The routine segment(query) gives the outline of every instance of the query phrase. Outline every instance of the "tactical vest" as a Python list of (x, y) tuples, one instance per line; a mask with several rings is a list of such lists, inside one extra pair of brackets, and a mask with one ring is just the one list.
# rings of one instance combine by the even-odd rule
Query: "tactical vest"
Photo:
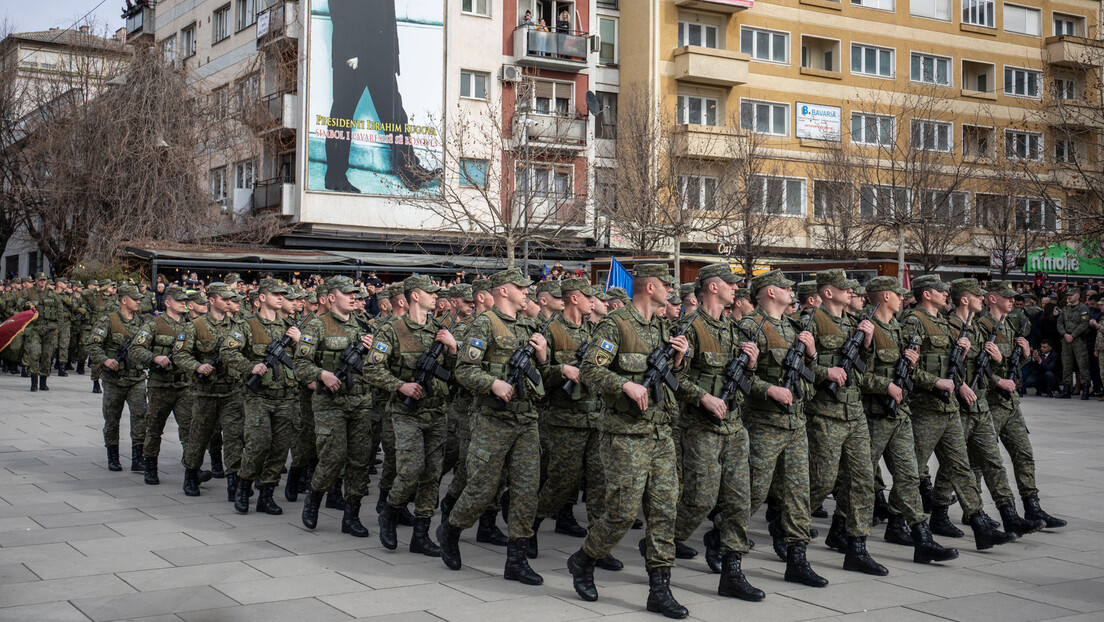
[(843, 332), (824, 310), (818, 308), (813, 314), (813, 322), (817, 330), (816, 339), (819, 364), (825, 367), (840, 367), (843, 360), (841, 349), (848, 336)]
[[(868, 368), (868, 373), (880, 377), (887, 378), (892, 382), (894, 378), (898, 360), (902, 357), (901, 350), (891, 333), (885, 329), (877, 322), (872, 322), (874, 326), (873, 338), (874, 358), (873, 365)], [(864, 409), (869, 416), (885, 418), (889, 413), (886, 407), (886, 396), (874, 394), (863, 394)]]
[[(165, 356), (171, 359), (179, 335), (164, 317), (159, 316), (154, 318), (156, 330), (149, 348), (155, 358), (159, 356)], [(150, 366), (150, 380), (154, 382), (171, 383), (187, 382), (187, 376), (176, 367), (175, 363), (166, 369), (153, 362)]]
[[(117, 312), (110, 312), (108, 316), (110, 324), (110, 332), (105, 339), (102, 345), (105, 355), (105, 359), (113, 359), (117, 360), (119, 348), (131, 335), (129, 330)], [(126, 370), (120, 369), (117, 375), (118, 379), (139, 380), (144, 376), (144, 372), (135, 362), (130, 362)]]
[(56, 323), (59, 319), (58, 300), (45, 291), (40, 291), (36, 288), (32, 286), (27, 296), (27, 300), (33, 303), (39, 313), (38, 321), (42, 323)]
[[(264, 330), (264, 326), (258, 317), (254, 315), (245, 320), (251, 334), (251, 351), (246, 353), (249, 360), (260, 363), (264, 363), (267, 353), (267, 349), (272, 340)], [(262, 385), (268, 387), (276, 386), (280, 389), (296, 386), (294, 369), (279, 363), (281, 367), (279, 384), (275, 385), (276, 381), (273, 376), (273, 370), (269, 368), (262, 377)], [(289, 357), (295, 354), (289, 350)], [(274, 394), (268, 394), (270, 398)]]
[[(578, 367), (579, 363), (576, 356), (580, 344), (570, 335), (564, 325), (557, 321), (553, 321), (549, 327), (549, 348), (551, 352), (552, 362), (559, 365), (567, 365)], [(549, 387), (548, 404), (554, 407), (588, 413), (598, 409), (598, 402), (591, 391), (585, 391), (582, 383), (576, 383), (574, 391), (570, 398), (558, 387)]]
[[(391, 323), (398, 340), (398, 357), (393, 357), (389, 370), (394, 376), (405, 382), (413, 382), (417, 368), (417, 361), (426, 349), (410, 330), (403, 318), (395, 318)], [(438, 408), (444, 404), (448, 394), (447, 387), (438, 379), (434, 377), (429, 380), (435, 385), (433, 398), (425, 395), (417, 401), (418, 410)], [(433, 318), (427, 317), (427, 322), (433, 322)]]
[(948, 378), (950, 353), (953, 346), (953, 338), (949, 335), (924, 312), (918, 311), (909, 316), (918, 318), (922, 329), (919, 335), (921, 339), (920, 350), (920, 357), (918, 363), (920, 368), (938, 378)]
[[(210, 329), (205, 316), (201, 316), (192, 321), (195, 332), (195, 353), (199, 363), (203, 364), (207, 363), (217, 355), (218, 338)], [(229, 391), (228, 375), (225, 363), (220, 363), (212, 373), (205, 377), (200, 377), (200, 386), (205, 394), (225, 393)]]
[[(488, 347), (483, 358), (485, 369), (490, 375), (497, 379), (505, 379), (509, 371), (509, 360), (513, 353), (522, 345), (512, 330), (492, 310), (483, 314), (491, 321), (494, 347)], [(481, 395), (476, 398), (477, 405), (494, 410), (512, 413), (520, 413), (533, 412), (531, 399), (520, 400), (512, 399), (504, 406), (496, 401), (492, 395)], [(526, 396), (532, 396), (536, 391), (531, 390), (526, 392)]]
[(724, 374), (725, 368), (732, 357), (732, 352), (725, 350), (712, 334), (701, 317), (696, 317), (690, 325), (697, 338), (698, 348), (689, 362), (689, 378), (698, 386), (714, 397), (719, 397), (726, 380)]
[[(611, 370), (637, 384), (642, 384), (648, 367), (647, 359), (653, 350), (639, 337), (634, 326), (621, 316), (614, 314), (609, 316), (617, 326), (621, 335), (621, 344), (610, 366)], [(657, 404), (649, 397), (648, 409), (642, 414), (638, 414), (638, 407), (621, 390), (614, 394), (603, 393), (602, 398), (608, 407), (620, 413), (639, 418), (654, 424), (670, 424), (670, 415), (665, 406), (675, 400), (669, 387), (664, 386), (665, 399), (663, 403)], [(660, 342), (665, 341), (667, 329), (661, 325), (660, 332)]]

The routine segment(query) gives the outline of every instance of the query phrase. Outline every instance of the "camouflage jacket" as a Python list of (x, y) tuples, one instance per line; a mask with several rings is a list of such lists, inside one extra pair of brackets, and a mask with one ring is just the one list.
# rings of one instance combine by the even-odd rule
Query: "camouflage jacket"
[(18, 304), (17, 312), (34, 307), (39, 314), (32, 327), (36, 324), (40, 327), (44, 325), (53, 325), (62, 320), (62, 310), (66, 305), (61, 296), (49, 288), (39, 291), (36, 286), (22, 291)]
[[(689, 345), (679, 376), (680, 384), (676, 394), (681, 403), (680, 426), (707, 430), (721, 434), (730, 434), (742, 427), (740, 420), (740, 405), (743, 401), (744, 393), (737, 391), (735, 395), (735, 408), (730, 409), (719, 426), (709, 422), (701, 412), (701, 399), (706, 393), (719, 398), (726, 381), (725, 369), (733, 357), (740, 354), (739, 346), (742, 340), (735, 324), (723, 315), (717, 320), (703, 311), (699, 311), (691, 322), (686, 334)], [(754, 369), (746, 369), (745, 378), (750, 383)]]
[[(425, 324), (419, 324), (408, 314), (385, 323), (375, 331), (373, 341), (373, 348), (364, 370), (364, 376), (369, 383), (385, 392), (388, 396), (386, 412), (396, 414), (438, 415), (445, 412), (449, 384), (434, 376), (431, 380), (432, 386), (424, 388), (422, 398), (418, 400), (415, 411), (408, 410), (402, 403), (404, 398), (397, 390), (405, 383), (413, 382), (417, 370), (415, 365), (423, 353), (432, 347), (442, 324), (431, 316), (427, 316)], [(437, 363), (447, 369), (453, 368), (453, 356), (446, 347), (442, 347), (442, 352), (437, 358)]]
[[(174, 321), (167, 314), (145, 320), (132, 344), (131, 357), (136, 361), (149, 368), (149, 387), (164, 387), (183, 388), (189, 385), (192, 377), (173, 362), (173, 355), (184, 348), (186, 336), (185, 329), (190, 322), (185, 315), (180, 321)], [(171, 364), (168, 368), (163, 368), (153, 361), (156, 356), (169, 356)]]
[(490, 390), (494, 380), (505, 380), (509, 371), (508, 362), (513, 353), (531, 338), (533, 328), (519, 317), (510, 317), (495, 307), (475, 318), (472, 322), (463, 343), (459, 345), (454, 375), (457, 382), (473, 393), (473, 413), (514, 420), (535, 420), (538, 416), (533, 404), (544, 394), (543, 382), (538, 386), (526, 385), (526, 399), (519, 399), (516, 392), (513, 399), (504, 406), (497, 402)]
[[(143, 325), (143, 320), (137, 315), (128, 320), (118, 312), (112, 312), (100, 317), (93, 326), (90, 335), (88, 349), (93, 364), (102, 365), (105, 360), (117, 359), (119, 347), (127, 340), (135, 338)], [(131, 385), (144, 380), (146, 376), (145, 367), (134, 360), (128, 360), (129, 364), (126, 369), (122, 369), (116, 374), (105, 368), (102, 375), (105, 380), (116, 384)]]
[[(866, 358), (867, 369), (858, 385), (862, 393), (864, 411), (869, 417), (886, 418), (890, 416), (887, 406), (889, 385), (894, 381), (897, 362), (902, 356), (903, 348), (907, 346), (912, 333), (905, 333), (902, 324), (893, 316), (888, 323), (880, 321), (876, 316), (870, 319), (875, 327), (872, 345)], [(908, 403), (909, 395), (906, 393), (903, 403), (899, 404), (892, 418), (903, 418), (909, 414)]]
[[(989, 406), (998, 406), (1007, 409), (1014, 408), (1018, 401), (1018, 392), (1014, 391), (1009, 395), (997, 388), (997, 381), (1001, 379), (1010, 379), (1012, 375), (1010, 363), (1015, 349), (1019, 347), (1014, 343), (1017, 337), (1016, 328), (1009, 323), (1014, 319), (1011, 314), (1007, 315), (1005, 320), (998, 330), (997, 326), (999, 322), (987, 314), (974, 321), (980, 331), (984, 331), (986, 340), (996, 329), (997, 333), (995, 344), (1001, 352), (1002, 358), (1001, 363), (991, 362), (990, 366), (993, 376), (992, 380), (987, 379), (986, 401)], [(984, 346), (984, 340), (980, 345)]]
[(1067, 306), (1060, 311), (1057, 321), (1057, 328), (1060, 335), (1070, 334), (1075, 340), (1090, 329), (1089, 321), (1090, 319), (1090, 311), (1087, 305), (1082, 302), (1072, 307)]
[(221, 321), (213, 318), (209, 313), (184, 324), (183, 331), (184, 337), (183, 346), (174, 352), (172, 358), (177, 367), (195, 378), (193, 385), (197, 393), (204, 395), (217, 396), (227, 395), (235, 389), (237, 375), (231, 372), (225, 360), (220, 361), (213, 372), (205, 377), (194, 375), (196, 370), (203, 364), (209, 364), (218, 353), (219, 343), (225, 343), (231, 334), (237, 330), (233, 321), (228, 315)]
[(561, 388), (567, 378), (563, 374), (563, 365), (580, 367), (576, 354), (581, 346), (590, 342), (593, 330), (584, 319), (581, 325), (572, 323), (561, 314), (549, 327), (548, 334), (549, 356), (545, 364), (539, 367), (545, 383), (547, 395), (546, 399), (547, 409), (543, 411), (544, 421), (551, 424), (570, 427), (592, 427), (596, 425), (600, 406), (597, 396), (589, 387), (582, 383), (576, 383), (575, 390), (571, 396), (566, 395)]
[[(240, 330), (232, 331), (223, 346), (223, 358), (233, 374), (237, 374), (244, 380), (248, 378), (254, 366), (265, 361), (269, 344), (282, 339), (288, 329), (288, 325), (278, 316), (273, 320), (269, 321), (257, 315), (251, 315), (240, 324)], [(279, 380), (275, 377), (274, 370), (270, 367), (261, 378), (261, 390), (272, 396), (296, 387), (297, 383), (294, 369), (280, 363)], [(290, 357), (295, 354), (294, 343), (286, 348)], [(244, 394), (249, 395), (248, 389)]]
[[(950, 354), (959, 331), (952, 327), (947, 316), (940, 314), (933, 316), (918, 306), (909, 311), (903, 322), (903, 329), (906, 334), (918, 336), (920, 340), (919, 351), (920, 359), (912, 374), (915, 388), (911, 401), (911, 412), (958, 413), (958, 404), (953, 395), (947, 404), (932, 392), (936, 382), (949, 376), (949, 368)], [(961, 382), (956, 379), (956, 387)]]
[[(804, 413), (805, 400), (794, 395), (794, 400), (790, 407), (790, 413), (784, 413), (766, 393), (770, 386), (781, 386), (786, 354), (796, 340), (801, 328), (797, 321), (786, 316), (779, 319), (767, 316), (756, 340), (760, 352), (758, 364), (751, 380), (752, 390), (744, 410), (744, 421), (788, 429), (804, 428), (806, 420)], [(754, 335), (765, 314), (761, 309), (757, 309), (740, 320), (738, 326), (744, 338), (749, 339)], [(803, 381), (803, 397), (808, 398), (812, 393), (814, 387)]]
[[(835, 419), (854, 420), (864, 416), (861, 401), (861, 393), (859, 387), (862, 382), (862, 374), (856, 367), (850, 370), (850, 387), (845, 383), (838, 388), (836, 400), (822, 387), (828, 383), (828, 369), (842, 366), (843, 359), (841, 349), (846, 340), (857, 331), (858, 320), (846, 311), (841, 317), (837, 317), (819, 307), (814, 313), (810, 328), (816, 342), (817, 359), (807, 365), (813, 372), (818, 389), (804, 406), (807, 414), (824, 416)], [(863, 347), (860, 351), (860, 356), (869, 354)]]

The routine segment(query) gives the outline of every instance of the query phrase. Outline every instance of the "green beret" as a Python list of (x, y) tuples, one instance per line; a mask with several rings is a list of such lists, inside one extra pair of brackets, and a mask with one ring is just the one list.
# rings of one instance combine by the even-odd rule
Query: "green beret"
[(518, 268), (512, 268), (494, 273), (490, 278), (490, 288), (496, 288), (505, 284), (510, 283), (523, 287), (527, 287), (532, 285), (532, 281), (524, 276)]
[[(732, 272), (730, 265), (727, 263), (715, 263), (704, 266), (700, 269), (695, 282), (695, 286), (699, 288), (707, 279), (716, 277), (721, 279), (728, 283), (740, 283), (741, 277)], [(680, 294), (682, 292), (680, 287)]]
[(751, 289), (753, 294), (757, 294), (760, 290), (768, 286), (775, 286), (783, 288), (788, 288), (793, 286), (794, 282), (786, 278), (780, 269), (774, 269), (754, 277), (751, 282)]
[(656, 277), (667, 283), (672, 285), (676, 283), (676, 279), (670, 275), (670, 271), (666, 264), (647, 263), (645, 264), (637, 264), (632, 271), (632, 277), (637, 278)]
[(435, 293), (442, 289), (441, 286), (433, 282), (430, 276), (426, 275), (414, 275), (405, 279), (402, 284), (404, 293), (408, 294), (415, 290), (420, 290), (429, 293)]

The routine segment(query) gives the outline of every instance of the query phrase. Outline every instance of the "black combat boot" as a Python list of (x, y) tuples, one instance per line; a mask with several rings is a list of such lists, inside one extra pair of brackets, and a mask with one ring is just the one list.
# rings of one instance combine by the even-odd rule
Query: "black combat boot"
[(383, 506), (383, 511), (379, 513), (378, 517), (379, 531), (379, 538), (382, 545), (389, 550), (395, 550), (397, 546), (396, 521), (398, 510), (393, 506), (388, 503)]
[(441, 548), (429, 537), (429, 530), (431, 519), (427, 517), (425, 518), (416, 518), (413, 528), (413, 535), (409, 547), (410, 553), (419, 553), (426, 556), (433, 557), (441, 557)]
[(272, 484), (260, 485), (260, 491), (256, 507), (257, 512), (262, 512), (271, 515), (282, 515), (282, 508), (275, 503), (273, 496), (276, 485)]
[(106, 447), (107, 451), (107, 459), (109, 471), (118, 472), (123, 470), (119, 459), (119, 449), (118, 445), (111, 445)]
[(148, 485), (159, 485), (158, 468), (158, 461), (157, 457), (146, 457), (145, 460), (144, 483)]
[(487, 510), (480, 516), (477, 531), (476, 538), (477, 542), (484, 543), (488, 543), (497, 546), (506, 546), (509, 540), (496, 525), (496, 514), (494, 510)]
[(1041, 508), (1037, 493), (1023, 498), (1024, 508), (1024, 517), (1029, 520), (1044, 520), (1048, 529), (1055, 529), (1067, 526), (1067, 521), (1051, 516)]
[(460, 529), (452, 526), (450, 522), (442, 522), (438, 528), (436, 534), (441, 551), (441, 556), (442, 560), (447, 567), (452, 570), (460, 570), (462, 563), (459, 547), (459, 540), (461, 533)]
[(622, 570), (624, 566), (622, 562), (613, 556), (612, 553), (607, 553), (605, 556), (595, 561), (596, 566), (605, 570), (612, 571), (618, 571)]
[(83, 375), (86, 373), (85, 370), (85, 362), (82, 360), (77, 363), (76, 367), (76, 371), (78, 375)]
[(538, 537), (537, 535), (543, 519), (536, 518), (532, 526), (533, 535), (526, 539), (526, 546), (525, 550), (527, 558), (532, 559), (536, 559), (539, 554)]
[[(300, 494), (307, 494), (310, 490), (310, 484), (312, 480), (316, 465), (312, 461), (312, 464), (303, 470), (297, 483), (297, 492)], [(367, 495), (368, 491), (366, 489), (365, 494)]]
[(379, 497), (376, 503), (375, 510), (378, 514), (382, 512), (387, 503), (387, 499), (389, 495), (389, 489), (383, 489), (381, 488), (379, 492)]
[(588, 530), (580, 526), (573, 514), (572, 505), (569, 503), (563, 506), (556, 516), (555, 533), (567, 535), (574, 537), (581, 538), (586, 537)]
[(1015, 533), (1004, 532), (990, 527), (986, 520), (983, 512), (979, 511), (970, 517), (970, 523), (974, 534), (976, 550), (984, 550), (1016, 540), (1019, 536)]
[(239, 479), (236, 474), (231, 474), (226, 477), (227, 491), (227, 498), (228, 502), (234, 502)]
[(184, 495), (195, 497), (200, 495), (198, 469), (193, 469), (187, 468), (184, 473), (183, 489)]
[(293, 503), (297, 501), (298, 495), (299, 478), (302, 473), (302, 469), (292, 467), (289, 471), (285, 484), (284, 491), (285, 498), (288, 502)]
[(325, 507), (331, 509), (336, 509), (344, 511), (346, 506), (346, 502), (342, 494), (342, 479), (338, 478), (326, 495)]
[(866, 547), (866, 537), (847, 537), (848, 547), (843, 566), (844, 570), (854, 571), (876, 576), (884, 576), (888, 575), (888, 570), (883, 566), (875, 561), (869, 554)]
[(779, 503), (775, 500), (768, 497), (766, 502), (767, 506), (765, 516), (767, 522), (770, 523), (781, 517), (781, 509)]
[(765, 592), (750, 585), (742, 571), (741, 566), (742, 555), (734, 552), (724, 553), (722, 564), (722, 569), (718, 591), (718, 595), (732, 597), (747, 601), (758, 602), (765, 598)]
[(92, 391), (93, 394), (101, 394), (102, 390), (101, 385), (99, 380), (93, 380)]
[(447, 522), (452, 510), (456, 503), (457, 499), (447, 492), (446, 495), (442, 498), (440, 502), (441, 522)]
[[(962, 531), (955, 526), (949, 518), (948, 513), (949, 506), (933, 506), (930, 519), (930, 525), (933, 533), (946, 537), (959, 538), (964, 535)], [(971, 517), (971, 525), (974, 523)]]
[(346, 499), (346, 509), (344, 510), (341, 527), (342, 533), (348, 533), (354, 537), (363, 538), (369, 536), (369, 530), (360, 522), (361, 498), (355, 499)]
[(31, 380), (31, 384), (30, 391), (32, 392), (36, 392), (39, 390), (38, 381), (38, 375), (30, 375)]
[(583, 600), (591, 602), (598, 600), (598, 595), (593, 576), (596, 560), (588, 555), (581, 548), (567, 559), (567, 565), (569, 572), (573, 578), (573, 584), (576, 592)]
[(1061, 383), (1060, 385), (1058, 394), (1055, 397), (1059, 399), (1071, 399), (1071, 386), (1065, 383)]
[(224, 478), (225, 474), (222, 451), (221, 449), (217, 449), (209, 451), (211, 466), (210, 472), (212, 477), (220, 479)]
[(889, 519), (886, 529), (884, 539), (888, 542), (904, 546), (914, 546), (914, 542), (911, 535), (903, 515), (892, 515)]
[(315, 529), (317, 525), (319, 509), (323, 499), (324, 493), (312, 490), (307, 493), (304, 502), (301, 517), (302, 524), (309, 529)]
[(235, 494), (234, 509), (241, 514), (247, 514), (249, 510), (249, 498), (252, 494), (253, 481), (239, 477), (237, 489)]
[(705, 558), (708, 566), (713, 574), (722, 572), (722, 554), (718, 529), (715, 527), (704, 533), (703, 540), (705, 547)]
[(812, 587), (824, 587), (828, 585), (828, 581), (814, 572), (806, 558), (806, 543), (796, 543), (787, 548), (787, 565), (784, 577), (785, 581), (800, 583)]
[(50, 390), (47, 384), (47, 376), (42, 374), (39, 378), (39, 390), (44, 391), (48, 391)]
[(644, 527), (644, 523), (641, 519), (637, 518), (636, 520), (635, 518), (632, 526), (631, 529), (637, 530), (645, 528)]
[(1086, 383), (1082, 383), (1082, 389), (1080, 399), (1083, 401), (1088, 401), (1090, 398), (1090, 389)]
[(1036, 532), (1046, 527), (1046, 520), (1027, 520), (1019, 516), (1015, 507), (1014, 501), (1009, 501), (998, 508), (1000, 514), (1002, 519), (1005, 532), (1013, 532), (1021, 536)]
[(25, 366), (21, 366), (20, 373), (21, 377), (26, 378), (30, 377), (29, 368), (28, 366), (24, 365)]
[(66, 368), (68, 364), (64, 364), (64, 365), (59, 363), (58, 368), (58, 377), (68, 377), (67, 369)]
[(74, 370), (74, 366), (73, 362), (69, 361), (67, 361), (64, 366), (64, 369), (68, 371), (72, 371)]
[(919, 487), (919, 492), (922, 502), (922, 508), (924, 512), (929, 514), (933, 511), (932, 494), (933, 496), (934, 486), (931, 477), (928, 476), (921, 479)]
[(662, 613), (665, 617), (677, 619), (686, 618), (689, 614), (688, 610), (676, 601), (670, 590), (670, 567), (648, 568), (649, 584), (649, 591), (646, 607), (648, 611)]
[(816, 518), (828, 518), (828, 513), (822, 505), (817, 508), (811, 512), (811, 517)]
[(833, 514), (831, 526), (825, 540), (825, 545), (841, 553), (847, 554), (848, 550), (847, 536), (845, 526), (845, 520), (843, 516), (839, 514)]
[(934, 541), (930, 527), (926, 522), (922, 521), (911, 527), (911, 539), (914, 543), (914, 563), (942, 562), (956, 559), (959, 555), (957, 549), (943, 547)]
[(397, 509), (396, 516), (396, 522), (398, 525), (412, 527), (415, 521), (413, 514), (409, 511), (408, 507), (405, 503), (403, 506)]
[(774, 551), (781, 561), (788, 561), (788, 548), (785, 542), (781, 524), (780, 516), (776, 516), (776, 518), (768, 523), (768, 532), (772, 539), (772, 543)]
[(874, 501), (873, 514), (874, 524), (890, 520), (892, 516), (889, 505), (887, 501), (883, 489), (876, 492)]
[(687, 545), (683, 541), (675, 540), (675, 555), (677, 559), (682, 559), (687, 560), (695, 558), (698, 554), (698, 551)]
[(517, 581), (527, 585), (539, 585), (543, 584), (543, 577), (530, 568), (526, 554), (526, 544), (524, 538), (509, 540), (507, 544), (507, 557), (503, 575), (506, 580)]

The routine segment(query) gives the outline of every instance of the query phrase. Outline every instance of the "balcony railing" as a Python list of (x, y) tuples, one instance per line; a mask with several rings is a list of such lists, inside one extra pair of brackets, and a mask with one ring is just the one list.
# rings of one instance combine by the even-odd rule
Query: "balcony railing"
[(589, 49), (589, 34), (581, 31), (545, 31), (523, 24), (514, 30), (514, 52), (515, 62), (520, 65), (561, 70), (578, 70), (586, 68)]
[(528, 226), (535, 229), (546, 229), (554, 227), (571, 226), (582, 226), (586, 224), (586, 197), (582, 195), (568, 195), (553, 193), (535, 192), (527, 198), (523, 193), (516, 197), (515, 221), (517, 226), (524, 226), (527, 221)]
[(527, 114), (514, 118), (518, 128), (518, 145), (525, 145), (527, 138), (529, 146), (550, 147), (573, 150), (584, 148), (586, 144), (587, 130), (587, 117), (579, 115), (553, 115)]
[(294, 179), (281, 177), (255, 182), (253, 192), (253, 209), (263, 209), (278, 208), (282, 206), (286, 199), (286, 194), (290, 192), (294, 187)]
[(154, 27), (154, 13), (151, 6), (141, 6), (134, 9), (126, 14), (125, 21), (126, 32), (128, 37), (135, 37), (144, 34), (153, 35)]
[(257, 38), (259, 44), (264, 45), (284, 39), (298, 40), (299, 36), (299, 2), (295, 0), (283, 0), (259, 13), (257, 20)]
[(1054, 65), (1074, 67), (1100, 67), (1104, 62), (1104, 40), (1066, 35), (1047, 37), (1045, 41), (1048, 62)]

